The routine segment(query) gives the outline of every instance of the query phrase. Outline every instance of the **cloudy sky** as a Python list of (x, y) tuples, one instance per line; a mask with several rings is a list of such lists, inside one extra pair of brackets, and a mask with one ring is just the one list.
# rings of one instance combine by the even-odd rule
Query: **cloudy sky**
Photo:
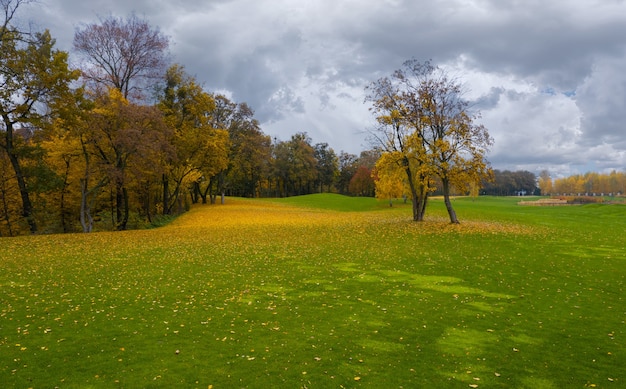
[(307, 131), (314, 143), (327, 142), (336, 150), (357, 154), (368, 147), (365, 132), (373, 127), (373, 119), (364, 100), (364, 86), (392, 72), (408, 59), (431, 60), (461, 79), (467, 88), (466, 98), (482, 111), (482, 121), (496, 142), (488, 157), (494, 168), (538, 172), (547, 168), (555, 177), (589, 171), (625, 170), (626, 162), (626, 1), (622, 0), (177, 0), (39, 0), (38, 4), (22, 7), (20, 16), (50, 30), (60, 48), (71, 52), (74, 31), (84, 23), (98, 22), (98, 17), (127, 16), (133, 11), (170, 37), (173, 61), (181, 64), (210, 91), (221, 91), (237, 102), (246, 102), (254, 109), (265, 133), (286, 141), (295, 132)]

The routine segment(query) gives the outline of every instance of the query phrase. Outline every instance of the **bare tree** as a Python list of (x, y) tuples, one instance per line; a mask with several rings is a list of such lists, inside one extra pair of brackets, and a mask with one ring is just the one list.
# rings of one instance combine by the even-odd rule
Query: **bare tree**
[(129, 17), (124, 19), (111, 16), (100, 20), (99, 24), (88, 24), (77, 30), (74, 37), (74, 49), (85, 59), (82, 68), (84, 77), (98, 86), (112, 87), (118, 89), (126, 99), (131, 98), (142, 98), (144, 89), (148, 86), (149, 82), (162, 77), (167, 66), (167, 57), (166, 53), (169, 45), (169, 39), (158, 30), (151, 27), (146, 20), (138, 18), (134, 13)]

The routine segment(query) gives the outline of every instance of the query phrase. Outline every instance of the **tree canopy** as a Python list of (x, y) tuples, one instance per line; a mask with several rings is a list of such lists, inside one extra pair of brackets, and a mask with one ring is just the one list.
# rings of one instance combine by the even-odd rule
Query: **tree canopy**
[(372, 104), (371, 109), (379, 126), (371, 132), (373, 142), (382, 148), (387, 155), (378, 164), (378, 190), (387, 191), (389, 187), (389, 178), (384, 175), (397, 176), (396, 170), (402, 170), (413, 204), (413, 218), (417, 221), (423, 220), (429, 193), (434, 189), (434, 180), (438, 179), (441, 183), (444, 199), (451, 223), (459, 222), (450, 200), (450, 193), (453, 188), (467, 188), (492, 175), (485, 155), (493, 142), (484, 126), (475, 124), (478, 114), (471, 112), (469, 102), (463, 98), (462, 87), (459, 82), (449, 77), (444, 70), (433, 65), (428, 61), (422, 63), (416, 60), (409, 60), (389, 77), (384, 77), (370, 84), (367, 89), (369, 93), (366, 100)]
[(71, 93), (69, 84), (78, 78), (78, 73), (70, 69), (68, 62), (68, 53), (54, 49), (55, 42), (48, 31), (32, 33), (20, 31), (11, 24), (19, 5), (26, 2), (18, 0), (2, 0), (5, 19), (0, 27), (0, 94), (0, 115), (3, 123), (0, 129), (0, 145), (12, 168), (22, 204), (21, 215), (28, 225), (30, 232), (37, 232), (38, 228), (31, 199), (35, 181), (42, 177), (41, 173), (46, 167), (41, 164), (41, 149), (33, 139), (36, 129), (45, 127), (54, 114), (48, 108), (54, 106), (55, 101), (61, 100)]

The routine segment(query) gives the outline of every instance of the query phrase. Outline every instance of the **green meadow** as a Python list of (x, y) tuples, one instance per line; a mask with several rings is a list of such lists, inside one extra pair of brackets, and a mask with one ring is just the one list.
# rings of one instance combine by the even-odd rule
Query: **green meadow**
[(0, 383), (7, 388), (386, 388), (626, 388), (626, 303), (624, 292), (626, 269), (626, 205), (531, 207), (517, 205), (518, 198), (460, 198), (453, 200), (462, 225), (448, 225), (442, 200), (432, 199), (424, 223), (412, 223), (410, 205), (398, 200), (391, 209), (386, 201), (330, 195), (315, 195), (282, 199), (227, 199), (226, 205), (198, 206), (166, 226), (151, 230), (64, 235), (43, 235), (0, 239)]

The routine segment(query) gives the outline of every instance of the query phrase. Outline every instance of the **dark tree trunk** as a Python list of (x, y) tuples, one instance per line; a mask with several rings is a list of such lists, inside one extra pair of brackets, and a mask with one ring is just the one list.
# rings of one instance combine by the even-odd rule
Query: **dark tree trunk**
[(171, 213), (170, 203), (169, 190), (169, 179), (167, 175), (163, 173), (162, 177), (163, 197), (163, 207), (162, 211), (163, 215), (167, 215)]
[(91, 208), (88, 199), (89, 192), (87, 188), (88, 186), (88, 179), (83, 177), (80, 181), (81, 189), (81, 196), (80, 219), (81, 225), (83, 229), (83, 232), (88, 233), (92, 231), (93, 227), (93, 218), (91, 214)]
[(413, 221), (423, 221), (425, 213), (427, 201), (427, 189), (422, 179), (417, 183), (415, 182), (412, 171), (409, 165), (409, 161), (405, 159), (404, 163), (408, 181), (411, 193), (413, 216)]
[(220, 193), (221, 197), (221, 204), (223, 205), (225, 202), (225, 197), (226, 185), (227, 187), (225, 180), (225, 171), (223, 170), (219, 173), (218, 178), (218, 192)]
[(208, 187), (206, 191), (201, 191), (199, 185), (198, 188), (198, 194), (200, 195), (202, 202), (202, 204), (207, 204), (207, 195)]
[(122, 187), (123, 197), (123, 203), (124, 205), (123, 212), (122, 229), (125, 230), (127, 229), (127, 224), (129, 220), (129, 198), (128, 191), (126, 187)]
[(151, 197), (151, 193), (150, 187), (151, 185), (149, 181), (146, 181), (143, 190), (143, 202), (142, 200), (145, 216), (146, 218), (149, 223), (152, 223), (151, 200), (150, 202)]
[(33, 234), (37, 232), (37, 226), (33, 214), (33, 207), (30, 198), (25, 178), (23, 174), (17, 156), (12, 153), (9, 156), (15, 172), (18, 185), (23, 206), (22, 209), (22, 215), (26, 220), (29, 226), (29, 230)]
[(128, 193), (127, 189), (122, 182), (118, 181), (116, 185), (116, 197), (115, 195), (116, 203), (116, 216), (117, 230), (121, 231), (127, 229), (127, 225), (129, 218), (129, 212)]
[(442, 178), (442, 184), (443, 188), (444, 200), (449, 217), (452, 224), (458, 224), (460, 223), (450, 201), (450, 181), (446, 178)]
[(80, 210), (80, 214), (79, 218), (84, 233), (92, 232), (93, 227), (93, 219), (91, 215), (91, 209), (90, 205), (88, 201), (88, 189), (90, 174), (90, 159), (89, 154), (87, 151), (85, 143), (81, 136), (81, 144), (84, 160), (85, 158), (85, 166), (84, 177), (80, 179), (81, 197)]
[[(201, 192), (200, 185), (198, 181), (194, 181), (191, 193), (192, 204), (197, 204), (199, 200), (199, 198), (203, 197)], [(203, 198), (203, 203), (205, 203), (205, 201)]]
[(19, 189), (22, 202), (22, 215), (27, 222), (31, 233), (37, 233), (37, 226), (33, 216), (33, 209), (28, 190), (25, 177), (24, 177), (18, 156), (14, 148), (13, 139), (13, 135), (14, 131), (13, 127), (13, 123), (7, 115), (3, 115), (3, 119), (5, 124), (5, 141), (6, 139), (5, 149), (15, 173)]
[(123, 193), (122, 190), (123, 186), (122, 186), (121, 182), (117, 182), (115, 190), (115, 209), (114, 207), (115, 213), (115, 223), (117, 230), (122, 230), (121, 226), (122, 222)]
[[(13, 232), (11, 220), (9, 207), (7, 199), (7, 195), (6, 191), (5, 182), (2, 182), (2, 185), (0, 189), (0, 194), (2, 199), (2, 203), (4, 215), (4, 218), (7, 224), (7, 228), (8, 230), (9, 236), (13, 236)], [(1, 233), (0, 236), (2, 236)]]
[(209, 183), (207, 187), (204, 192), (204, 200), (203, 204), (206, 204), (206, 199), (208, 196), (210, 200), (210, 204), (213, 205), (216, 203), (216, 196), (212, 189), (212, 188), (215, 184), (216, 180), (216, 176), (214, 176), (210, 178)]
[(60, 203), (60, 215), (61, 219), (62, 231), (65, 233), (69, 232), (68, 224), (66, 216), (67, 211), (65, 207), (65, 196), (69, 185), (68, 182), (68, 178), (70, 167), (70, 159), (65, 160), (66, 166), (66, 171), (65, 169), (63, 184), (61, 192)]

